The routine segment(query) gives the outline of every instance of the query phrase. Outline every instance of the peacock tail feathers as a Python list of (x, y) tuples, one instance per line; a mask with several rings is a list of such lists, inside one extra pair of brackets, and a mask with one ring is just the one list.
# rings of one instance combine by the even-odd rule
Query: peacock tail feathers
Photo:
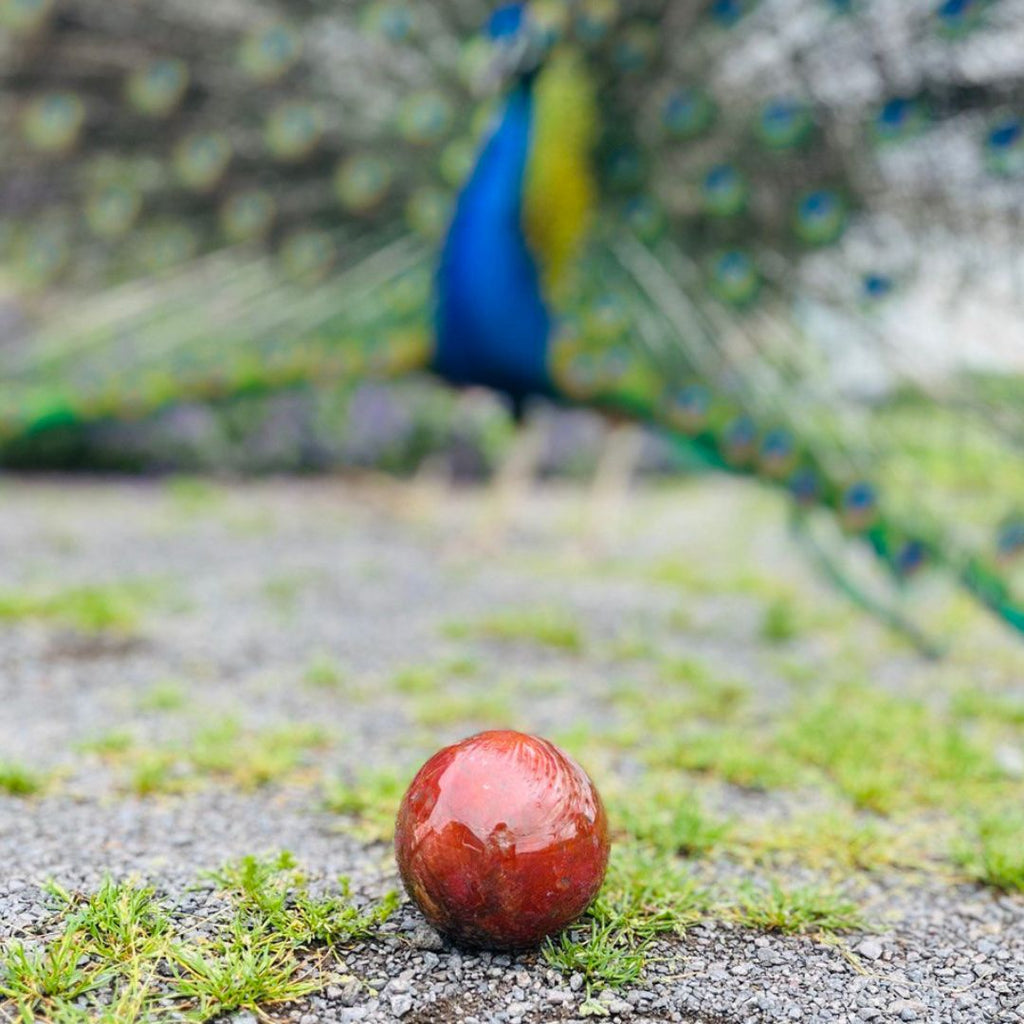
[[(0, 444), (57, 426), (147, 415), (168, 405), (304, 386), (345, 387), (370, 374), (396, 374), (437, 364), (437, 262), (459, 198), (504, 110), (508, 59), (533, 60), (531, 146), (518, 227), (532, 255), (546, 311), (542, 394), (647, 422), (709, 465), (786, 491), (809, 543), (835, 567), (848, 546), (871, 549), (897, 594), (939, 568), (1012, 625), (1023, 630), (1024, 372), (1024, 0), (537, 0), (529, 5), (447, 0), (434, 3), (241, 0), (216, 5), (187, 0), (0, 0), (0, 281), (16, 292), (31, 327), (0, 342)], [(479, 360), (473, 382), (508, 387)]]

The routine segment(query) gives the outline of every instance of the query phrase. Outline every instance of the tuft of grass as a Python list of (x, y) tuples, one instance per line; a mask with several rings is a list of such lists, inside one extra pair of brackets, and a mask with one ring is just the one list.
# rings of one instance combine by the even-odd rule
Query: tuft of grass
[(619, 988), (637, 981), (642, 976), (650, 943), (659, 935), (680, 934), (702, 916), (707, 906), (707, 895), (677, 863), (635, 843), (625, 843), (614, 847), (603, 889), (583, 919), (556, 937), (547, 940), (542, 949), (543, 958), (552, 967), (567, 974), (582, 973), (589, 995), (594, 988)]
[(998, 725), (1024, 725), (1024, 699), (989, 693), (975, 689), (966, 689), (954, 694), (951, 703), (951, 714), (958, 719), (976, 719), (989, 720)]
[(653, 743), (647, 756), (653, 767), (672, 767), (712, 775), (743, 789), (762, 791), (793, 786), (800, 778), (800, 767), (791, 756), (758, 731), (754, 732), (734, 727), (723, 727), (690, 734), (684, 733), (665, 735)]
[(131, 762), (127, 784), (128, 790), (138, 796), (145, 797), (161, 794), (181, 793), (187, 789), (189, 784), (187, 768), (173, 752), (154, 750), (156, 751), (143, 750)]
[(954, 862), (967, 869), (971, 875), (983, 884), (1007, 892), (1024, 892), (1024, 814), (1016, 809), (1005, 813), (987, 815), (968, 831), (967, 837), (961, 836), (952, 852)]
[(906, 806), (936, 806), (969, 793), (972, 785), (991, 781), (998, 775), (989, 755), (953, 723), (939, 717), (918, 701), (893, 696), (862, 686), (839, 686), (826, 691), (801, 709), (780, 740), (787, 753), (821, 770), (856, 807), (887, 815)]
[(408, 777), (404, 780), (395, 772), (388, 770), (371, 770), (362, 773), (353, 781), (334, 780), (325, 787), (323, 806), (330, 812), (354, 820), (356, 834), (367, 841), (388, 841), (393, 837), (395, 822), (400, 802), (408, 781)]
[(792, 599), (788, 597), (777, 597), (766, 606), (761, 622), (760, 633), (762, 639), (771, 644), (784, 644), (796, 638), (802, 632), (802, 626), (799, 620), (796, 607)]
[(137, 702), (137, 706), (140, 711), (159, 712), (170, 712), (183, 709), (188, 704), (188, 694), (184, 685), (179, 681), (172, 679), (165, 679), (154, 684), (141, 694)]
[(830, 868), (871, 871), (895, 866), (921, 867), (924, 854), (914, 845), (914, 838), (905, 825), (897, 831), (891, 827), (884, 829), (878, 820), (866, 820), (849, 810), (831, 809), (822, 813), (811, 814), (780, 822), (757, 822), (736, 831), (733, 842), (756, 862), (767, 863), (799, 864), (817, 869)]
[(31, 620), (51, 621), (88, 634), (110, 632), (135, 633), (139, 625), (142, 608), (155, 595), (152, 584), (120, 582), (106, 585), (78, 586), (44, 592), (11, 589), (0, 591), (0, 620), (18, 621)]
[(416, 723), (424, 728), (433, 729), (456, 724), (472, 725), (482, 728), (507, 728), (514, 719), (513, 701), (499, 689), (489, 688), (481, 690), (467, 690), (460, 692), (436, 691), (418, 698), (412, 707), (412, 716)]
[(312, 688), (323, 690), (340, 690), (344, 689), (348, 680), (346, 673), (334, 658), (325, 653), (320, 653), (312, 658), (306, 668), (303, 677), (304, 683)]
[(227, 864), (209, 876), (217, 886), (231, 896), (238, 911), (253, 927), (262, 928), (286, 938), (295, 948), (319, 944), (334, 947), (368, 938), (374, 934), (398, 906), (398, 893), (390, 892), (379, 903), (364, 910), (353, 904), (349, 879), (339, 878), (339, 892), (315, 895), (311, 893), (293, 855), (287, 850), (275, 856), (260, 858), (251, 855)]
[(43, 791), (47, 781), (44, 775), (26, 766), (9, 762), (0, 762), (0, 792), (15, 797), (28, 797), (36, 795)]
[[(743, 709), (749, 697), (749, 690), (744, 684), (733, 679), (720, 677), (704, 663), (694, 658), (676, 658), (663, 661), (660, 666), (661, 675), (671, 683), (682, 683), (686, 688), (689, 714), (712, 721), (730, 721)], [(649, 708), (652, 714), (657, 714), (658, 708), (656, 703)]]
[(301, 977), (301, 966), (288, 939), (263, 927), (250, 927), (240, 920), (236, 920), (227, 936), (216, 940), (204, 948), (177, 944), (172, 947), (173, 992), (195, 1004), (195, 1013), (202, 1021), (240, 1008), (260, 1013), (260, 1007), (299, 999), (318, 990), (322, 984), (318, 978)]
[(135, 738), (131, 731), (124, 729), (114, 729), (79, 743), (78, 748), (81, 752), (94, 754), (105, 759), (115, 759), (132, 751), (136, 744)]
[(311, 751), (322, 748), (329, 742), (328, 734), (320, 726), (310, 723), (296, 724), (258, 732), (246, 732), (234, 718), (226, 718), (201, 730), (184, 753), (193, 770), (200, 775), (226, 780), (243, 789), (257, 789), (287, 777), (305, 764)]
[(14, 1002), (19, 1009), (22, 1019), (34, 1020), (33, 1011), (55, 1000), (69, 1000), (77, 998), (104, 983), (106, 975), (94, 968), (90, 969), (80, 965), (83, 950), (80, 941), (74, 930), (69, 929), (56, 939), (36, 949), (16, 940), (8, 943), (0, 954), (0, 995)]
[(785, 889), (775, 881), (766, 888), (747, 883), (741, 886), (732, 909), (732, 918), (742, 925), (760, 930), (787, 934), (840, 933), (865, 929), (865, 922), (856, 904), (824, 888), (808, 886)]
[(130, 882), (116, 883), (108, 876), (96, 892), (88, 896), (74, 895), (52, 884), (47, 887), (49, 892), (58, 899), (69, 916), (68, 927), (88, 943), (91, 952), (106, 964), (129, 964), (137, 959), (160, 954), (171, 929), (170, 919), (156, 897), (156, 890), (151, 887), (142, 887)]
[(705, 855), (721, 843), (730, 831), (730, 823), (714, 819), (707, 814), (693, 794), (665, 788), (649, 792), (630, 792), (629, 797), (609, 803), (612, 818), (632, 837), (662, 854), (698, 857)]
[(461, 639), (470, 638), (509, 643), (523, 643), (576, 655), (584, 652), (584, 632), (576, 617), (562, 608), (538, 608), (533, 609), (512, 609), (494, 614), (470, 623), (452, 622), (445, 627), (445, 633), (452, 638)]
[(375, 902), (356, 902), (344, 878), (335, 886), (314, 893), (290, 853), (267, 858), (246, 857), (212, 874), (227, 898), (227, 906), (208, 921), (202, 935), (196, 935), (191, 921), (177, 934), (175, 911), (164, 908), (152, 887), (108, 879), (92, 894), (71, 893), (52, 883), (46, 887), (58, 908), (50, 927), (60, 935), (50, 942), (32, 946), (15, 940), (0, 945), (0, 1016), (27, 1021), (44, 1020), (62, 1024), (125, 1024), (130, 1021), (206, 1021), (242, 1007), (263, 1017), (269, 1005), (299, 999), (323, 987), (328, 981), (319, 968), (323, 948), (334, 948), (372, 937), (399, 905), (394, 892)]

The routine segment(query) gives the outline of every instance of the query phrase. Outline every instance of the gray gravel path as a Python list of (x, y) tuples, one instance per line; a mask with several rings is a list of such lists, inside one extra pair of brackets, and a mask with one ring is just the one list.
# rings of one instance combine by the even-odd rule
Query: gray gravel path
[[(495, 552), (469, 542), (482, 514), (480, 499), (377, 481), (214, 486), (73, 485), (13, 480), (0, 486), (0, 594), (22, 586), (33, 592), (134, 580), (121, 597), (138, 618), (128, 630), (92, 634), (52, 619), (0, 618), (0, 759), (56, 774), (46, 794), (26, 800), (0, 794), (0, 940), (35, 934), (53, 912), (44, 881), (88, 892), (106, 875), (145, 879), (177, 910), (201, 920), (211, 889), (194, 886), (199, 875), (243, 855), (289, 849), (314, 878), (351, 877), (355, 891), (372, 898), (397, 884), (387, 844), (361, 841), (319, 798), (323, 779), (353, 779), (371, 766), (407, 774), (434, 749), (468, 731), (464, 724), (426, 721), (411, 695), (383, 683), (408, 666), (445, 664), (466, 651), (451, 629), (496, 607), (567, 607), (585, 627), (588, 655), (481, 643), (475, 651), (485, 672), (525, 682), (510, 710), (513, 724), (549, 734), (607, 724), (608, 710), (598, 698), (613, 683), (605, 648), (653, 628), (659, 644), (734, 673), (768, 702), (781, 683), (759, 632), (762, 605), (743, 593), (690, 595), (681, 629), (679, 591), (615, 568), (624, 560), (691, 559), (706, 567), (757, 561), (758, 571), (809, 587), (817, 606), (847, 622), (848, 644), (887, 648), (882, 681), (924, 671), (917, 657), (856, 618), (810, 577), (785, 537), (777, 505), (723, 484), (634, 496), (624, 528), (596, 562), (575, 540), (581, 505), (579, 494), (544, 490), (518, 512), (508, 540)], [(644, 981), (631, 989), (598, 996), (610, 1017), (632, 1021), (741, 1022), (1010, 1022), (1024, 1020), (1024, 899), (935, 875), (880, 872), (858, 877), (855, 894), (878, 929), (831, 943), (751, 932), (720, 921), (699, 924), (678, 940), (658, 942)], [(358, 945), (337, 964), (337, 982), (303, 1004), (269, 1010), (274, 1020), (527, 1022), (577, 1019), (584, 1000), (581, 979), (552, 972), (539, 957), (460, 953), (443, 945), (407, 904), (386, 924), (384, 940)], [(303, 723), (323, 731), (322, 740), (302, 749), (287, 776), (256, 789), (216, 782), (178, 794), (141, 796), (128, 790), (116, 757), (105, 756), (119, 733), (153, 749), (186, 743), (211, 722), (225, 722), (246, 736)], [(785, 797), (723, 790), (716, 796), (735, 813), (756, 815)], [(313, 684), (310, 667), (326, 659), (342, 668), (334, 686)], [(809, 662), (831, 653), (810, 636), (799, 649)]]

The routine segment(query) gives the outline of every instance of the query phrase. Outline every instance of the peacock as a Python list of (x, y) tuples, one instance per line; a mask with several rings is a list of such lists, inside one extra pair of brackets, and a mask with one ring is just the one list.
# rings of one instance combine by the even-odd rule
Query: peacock
[[(645, 424), (701, 464), (774, 487), (790, 496), (795, 526), (824, 570), (856, 599), (911, 631), (898, 596), (922, 576), (944, 574), (1010, 626), (1024, 633), (1019, 557), (1024, 540), (1024, 0), (534, 0), (530, 3), (299, 0), (0, 0), (0, 278), (18, 314), (0, 336), (0, 446), (109, 419), (138, 419), (181, 401), (217, 403), (294, 388), (344, 388), (364, 378), (428, 371), (457, 387), (484, 386), (506, 395), (517, 419), (538, 399), (598, 410), (613, 421)], [(851, 577), (848, 550), (870, 550), (886, 589)]]

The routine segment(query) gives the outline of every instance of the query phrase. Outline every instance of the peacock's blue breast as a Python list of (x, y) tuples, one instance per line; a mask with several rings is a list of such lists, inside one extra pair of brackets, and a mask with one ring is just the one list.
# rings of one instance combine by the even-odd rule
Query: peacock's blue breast
[(482, 151), (470, 179), (460, 195), (442, 253), (436, 281), (436, 338), (432, 369), (454, 383), (488, 386), (519, 399), (531, 394), (554, 394), (554, 387), (548, 369), (548, 346), (552, 321), (544, 299), (537, 264), (527, 244), (522, 225), (523, 183), (529, 157), (533, 102), (529, 84), (524, 82), (510, 97), (500, 123)]

